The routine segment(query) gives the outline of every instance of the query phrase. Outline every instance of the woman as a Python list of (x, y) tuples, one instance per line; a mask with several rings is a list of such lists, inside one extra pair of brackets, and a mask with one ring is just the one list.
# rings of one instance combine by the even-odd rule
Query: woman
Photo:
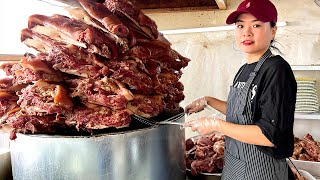
[(227, 102), (225, 102), (209, 96), (202, 97), (194, 101), (185, 108), (187, 113), (194, 113), (203, 110), (206, 105), (211, 106), (222, 113), (226, 115), (226, 122), (220, 119), (204, 117), (186, 123), (186, 126), (191, 126), (193, 131), (197, 131), (202, 134), (208, 134), (214, 132), (220, 132), (226, 135), (225, 142), (225, 163), (223, 171), (222, 179), (229, 180), (258, 180), (262, 179), (279, 180), (288, 179), (293, 175), (289, 169), (285, 158), (291, 156), (293, 152), (294, 140), (293, 130), (294, 116), (297, 86), (294, 76), (289, 64), (279, 55), (272, 55), (270, 50), (277, 30), (277, 11), (274, 5), (268, 0), (245, 0), (239, 6), (236, 11), (230, 14), (226, 20), (227, 24), (236, 24), (235, 34), (236, 44), (245, 55), (247, 63), (241, 67), (236, 76), (230, 90)]

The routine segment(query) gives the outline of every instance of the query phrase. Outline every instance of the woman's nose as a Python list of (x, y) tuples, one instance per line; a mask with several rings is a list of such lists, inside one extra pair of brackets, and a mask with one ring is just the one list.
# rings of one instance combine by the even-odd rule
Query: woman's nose
[(252, 36), (251, 28), (250, 27), (246, 27), (248, 28), (245, 28), (243, 32), (243, 36)]

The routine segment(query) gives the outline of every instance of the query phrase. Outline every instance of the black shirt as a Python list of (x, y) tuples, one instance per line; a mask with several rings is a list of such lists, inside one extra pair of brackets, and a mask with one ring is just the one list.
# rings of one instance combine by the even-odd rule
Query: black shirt
[[(275, 158), (283, 158), (292, 156), (294, 145), (293, 125), (294, 121), (294, 114), (296, 98), (297, 86), (296, 81), (290, 66), (281, 56), (274, 56), (267, 59), (261, 67), (249, 89), (248, 97), (251, 103), (253, 118), (253, 123), (259, 126), (264, 134), (276, 147), (256, 146), (259, 150)], [(233, 86), (237, 88), (242, 88), (249, 77), (249, 75), (254, 69), (258, 62), (250, 64), (246, 64), (241, 67), (236, 76), (238, 78), (234, 80)]]

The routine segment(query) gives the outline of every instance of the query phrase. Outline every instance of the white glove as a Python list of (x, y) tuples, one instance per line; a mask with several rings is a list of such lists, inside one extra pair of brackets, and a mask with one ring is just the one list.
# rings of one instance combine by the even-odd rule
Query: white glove
[(216, 118), (206, 117), (202, 117), (191, 121), (186, 122), (184, 125), (184, 127), (191, 127), (192, 129), (192, 131), (197, 131), (201, 134), (203, 135), (208, 134), (219, 131), (221, 124), (222, 119)]
[(190, 114), (198, 112), (203, 110), (207, 105), (207, 101), (205, 97), (203, 97), (205, 96), (201, 97), (195, 100), (191, 103), (186, 106), (185, 109), (185, 113)]

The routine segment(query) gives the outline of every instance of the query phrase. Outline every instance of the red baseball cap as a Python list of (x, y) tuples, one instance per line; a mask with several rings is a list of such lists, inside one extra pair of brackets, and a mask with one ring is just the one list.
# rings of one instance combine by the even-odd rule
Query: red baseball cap
[(227, 18), (226, 22), (227, 24), (231, 24), (235, 23), (238, 16), (243, 13), (249, 13), (255, 17), (259, 20), (263, 22), (270, 22), (272, 21), (276, 23), (277, 21), (277, 12), (276, 8), (273, 3), (269, 0), (244, 0), (238, 7), (236, 11), (232, 12)]

